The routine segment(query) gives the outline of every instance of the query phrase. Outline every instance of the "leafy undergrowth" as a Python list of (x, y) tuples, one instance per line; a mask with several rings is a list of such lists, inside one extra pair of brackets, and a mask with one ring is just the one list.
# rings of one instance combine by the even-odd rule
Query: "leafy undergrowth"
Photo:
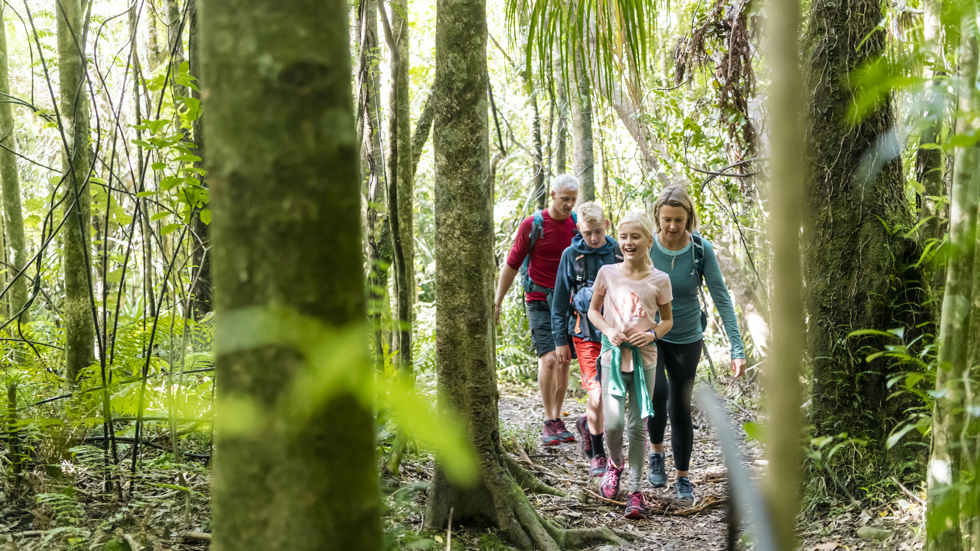
[[(3, 551), (80, 550), (128, 551), (165, 549), (172, 550), (207, 549), (210, 528), (210, 469), (201, 461), (174, 462), (171, 454), (157, 449), (141, 447), (138, 474), (134, 484), (130, 484), (131, 444), (118, 443), (121, 468), (106, 472), (103, 448), (87, 445), (70, 448), (61, 464), (36, 465), (16, 484), (9, 480), (4, 485), (0, 515), (0, 541), (5, 541)], [(124, 484), (106, 483), (106, 479), (114, 481), (122, 480)], [(188, 450), (205, 455), (209, 450)]]

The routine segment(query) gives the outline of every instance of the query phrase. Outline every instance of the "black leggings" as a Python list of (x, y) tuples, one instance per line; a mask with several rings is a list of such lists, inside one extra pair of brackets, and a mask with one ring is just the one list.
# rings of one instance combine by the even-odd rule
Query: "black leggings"
[(647, 418), (651, 444), (659, 444), (663, 442), (668, 412), (672, 427), (671, 441), (675, 468), (680, 471), (688, 471), (693, 448), (693, 430), (691, 406), (694, 381), (703, 346), (703, 339), (689, 344), (676, 344), (663, 341), (657, 341), (656, 386), (652, 397), (654, 416)]

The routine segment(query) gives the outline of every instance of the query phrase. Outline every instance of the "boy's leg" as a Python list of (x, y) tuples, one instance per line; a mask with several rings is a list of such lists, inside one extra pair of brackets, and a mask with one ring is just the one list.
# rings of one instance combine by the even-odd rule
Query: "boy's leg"
[(601, 385), (597, 377), (597, 371), (596, 367), (601, 349), (601, 343), (589, 341), (574, 337), (573, 342), (579, 362), (583, 387), (588, 393), (586, 408), (586, 415), (589, 433), (596, 435), (603, 433), (602, 397)]

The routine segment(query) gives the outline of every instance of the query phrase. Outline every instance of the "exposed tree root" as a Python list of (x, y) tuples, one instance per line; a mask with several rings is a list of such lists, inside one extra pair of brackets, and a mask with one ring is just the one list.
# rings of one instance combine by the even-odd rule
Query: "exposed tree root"
[(504, 462), (508, 470), (520, 487), (524, 490), (532, 493), (552, 495), (564, 497), (566, 494), (544, 483), (510, 456), (504, 453)]

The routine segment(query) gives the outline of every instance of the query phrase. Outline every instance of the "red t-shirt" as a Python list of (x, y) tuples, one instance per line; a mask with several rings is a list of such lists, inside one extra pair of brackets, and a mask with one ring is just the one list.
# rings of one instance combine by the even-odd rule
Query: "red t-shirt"
[[(542, 232), (535, 243), (531, 256), (528, 271), (532, 281), (541, 287), (554, 288), (559, 264), (563, 251), (570, 245), (576, 229), (574, 221), (571, 216), (564, 220), (558, 221), (551, 218), (546, 208), (543, 212)], [(533, 219), (533, 214), (521, 222), (517, 236), (507, 258), (507, 265), (518, 271), (528, 254)], [(539, 292), (531, 292), (526, 295), (526, 302), (547, 300), (546, 294)]]

